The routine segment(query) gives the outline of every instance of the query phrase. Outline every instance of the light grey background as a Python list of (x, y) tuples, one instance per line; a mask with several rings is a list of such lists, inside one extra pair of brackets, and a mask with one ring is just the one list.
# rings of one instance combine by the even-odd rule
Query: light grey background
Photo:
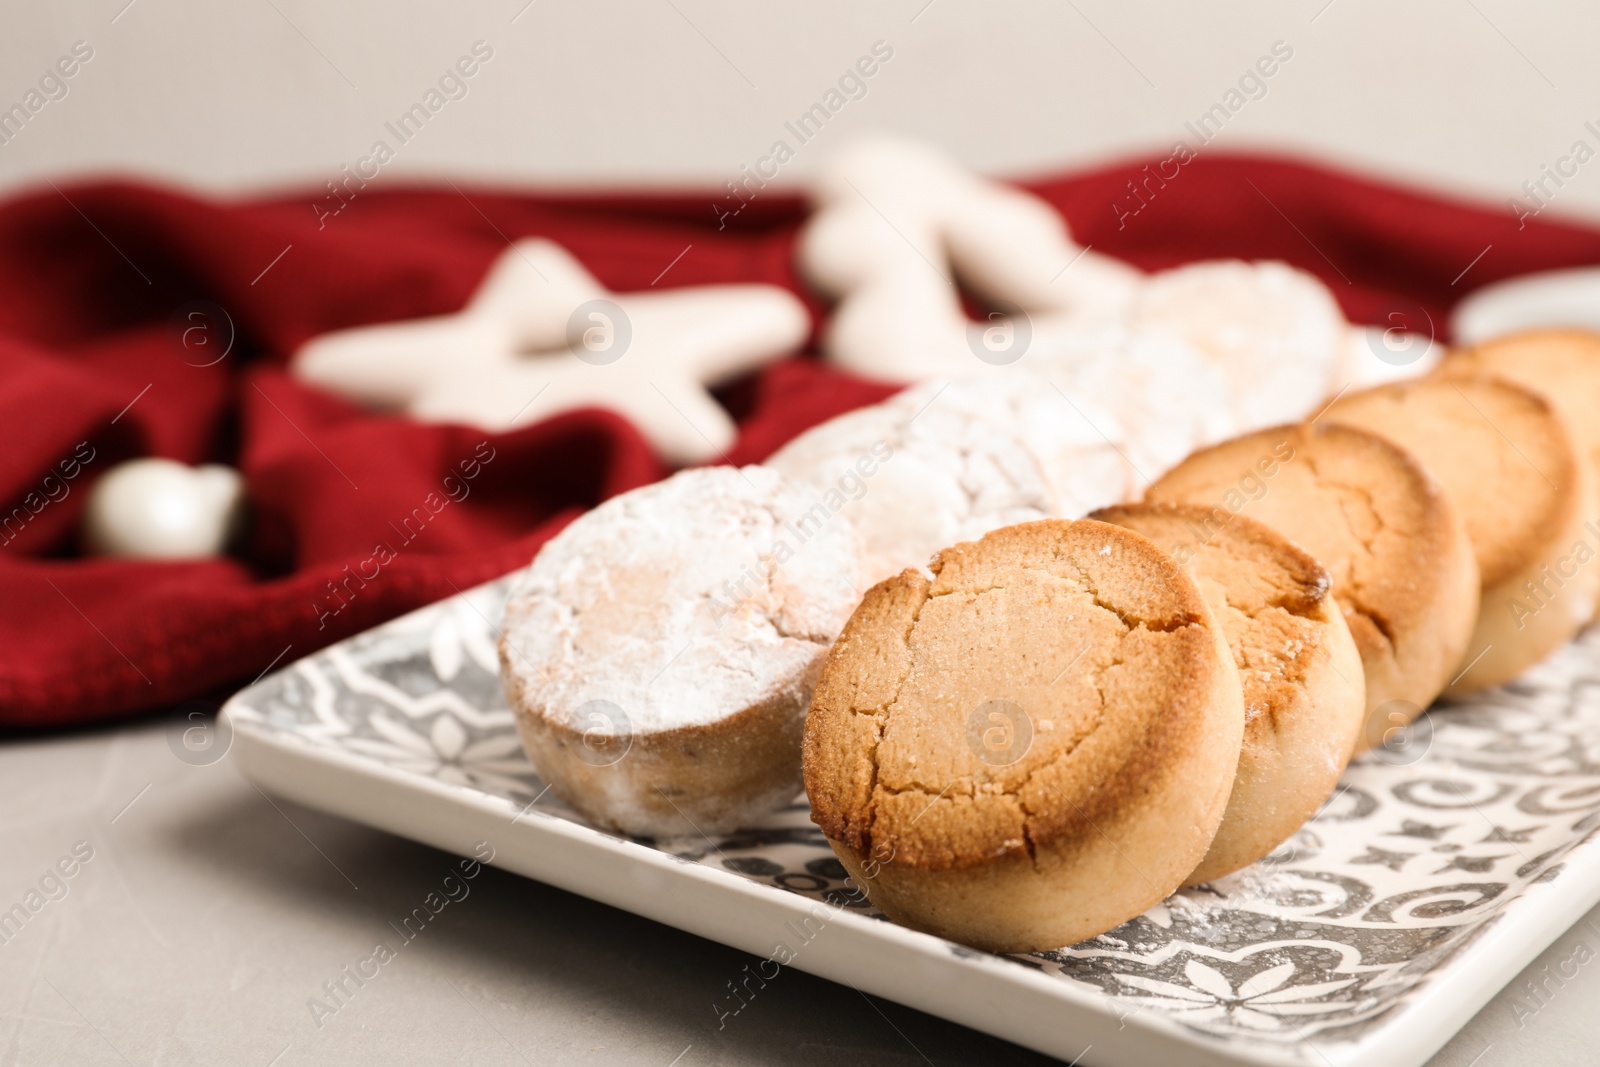
[[(109, 172), (157, 177), (221, 193), (322, 184), (358, 158), (479, 39), (495, 54), (381, 173), (378, 183), (438, 176), (561, 187), (715, 187), (752, 163), (878, 39), (895, 55), (781, 174), (792, 183), (852, 131), (890, 130), (931, 139), (980, 169), (1016, 176), (1165, 149), (1279, 39), (1295, 54), (1208, 148), (1288, 151), (1501, 205), (1582, 139), (1600, 148), (1584, 121), (1600, 122), (1599, 7), (1575, 2), (1516, 4), (1508, 0), (1253, 0), (1226, 5), (1071, 2), (983, 5), (955, 0), (762, 6), (719, 0), (496, 0), (486, 3), (98, 0), (80, 4), (11, 4), (0, 18), (0, 109), (18, 101), (78, 39), (95, 54), (0, 152), (0, 196), (51, 179)], [(790, 970), (720, 1032), (711, 1005), (749, 959), (734, 951), (491, 869), (343, 1011), (317, 1028), (305, 1002), (440, 882), (452, 858), (420, 846), (264, 797), (230, 763), (191, 768), (170, 755), (161, 726), (145, 724), (0, 743), (0, 909), (16, 901), (79, 839), (96, 850), (67, 893), (0, 949), (0, 1064), (624, 1063), (628, 1064), (1037, 1063), (1038, 1056)], [(1600, 967), (1585, 964), (1530, 1017), (1522, 987), (1545, 967), (1600, 949), (1600, 913), (1590, 914), (1439, 1055), (1441, 1067), (1591, 1062), (1600, 1043)], [(1557, 189), (1550, 212), (1600, 219), (1600, 162)]]
[[(1234, 0), (1226, 5), (1092, 0), (991, 4), (960, 0), (745, 5), (728, 0), (487, 0), (441, 4), (410, 0), (234, 0), (95, 0), (73, 4), (10, 4), (0, 24), (0, 105), (14, 103), (75, 40), (88, 41), (96, 55), (0, 154), (0, 191), (48, 175), (110, 170), (160, 176), (223, 191), (321, 183), (356, 161), (474, 40), (487, 42), (495, 56), (383, 172), (383, 180), (438, 175), (545, 184), (718, 185), (755, 160), (878, 39), (894, 48), (894, 57), (782, 174), (795, 179), (851, 131), (891, 130), (936, 140), (972, 166), (1008, 175), (1075, 166), (1166, 148), (1279, 39), (1295, 54), (1209, 147), (1289, 151), (1502, 204), (1583, 139), (1600, 148), (1583, 123), (1600, 119), (1600, 69), (1591, 56), (1600, 32), (1600, 6), (1576, 0)], [(1600, 216), (1600, 161), (1554, 190), (1551, 212)]]

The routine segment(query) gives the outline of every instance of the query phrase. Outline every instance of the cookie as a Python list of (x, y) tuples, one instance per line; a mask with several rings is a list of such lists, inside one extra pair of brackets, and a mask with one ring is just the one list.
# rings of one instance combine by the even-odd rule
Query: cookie
[(1592, 562), (1600, 548), (1600, 507), (1593, 465), (1551, 400), (1505, 380), (1451, 375), (1348, 394), (1330, 407), (1324, 420), (1358, 426), (1381, 434), (1413, 453), (1444, 487), (1463, 523), (1477, 559), (1482, 589), (1476, 629), (1459, 678), (1451, 684), (1451, 692), (1465, 692), (1506, 682), (1565, 643), (1592, 617), (1600, 591), (1600, 566)]
[(1009, 431), (967, 413), (933, 403), (914, 411), (895, 404), (880, 404), (847, 413), (806, 431), (768, 458), (767, 465), (807, 485), (850, 518), (861, 540), (867, 582), (879, 581), (907, 567), (924, 567), (938, 549), (999, 527), (1052, 515), (1058, 506), (1035, 456)]
[(1488, 374), (1519, 384), (1544, 396), (1563, 414), (1581, 449), (1590, 457), (1591, 464), (1600, 470), (1600, 421), (1593, 416), (1600, 411), (1600, 334), (1572, 329), (1540, 329), (1500, 337), (1454, 353), (1440, 369), (1449, 376)]
[(1119, 448), (1133, 476), (1124, 499), (1136, 499), (1148, 485), (1193, 451), (1239, 432), (1227, 402), (1228, 388), (1223, 376), (1196, 348), (1181, 339), (1160, 332), (1117, 325), (1057, 331), (1044, 322), (1037, 331), (1029, 366), (1049, 380), (1056, 392), (1087, 413), (1092, 405), (1107, 408), (1120, 426)]
[(503, 686), (529, 757), (556, 796), (597, 825), (638, 836), (663, 837), (729, 831), (794, 799), (800, 788), (799, 746), (805, 711), (825, 654), (858, 599), (858, 548), (849, 519), (826, 506), (811, 489), (763, 467), (693, 469), (614, 498), (578, 518), (544, 546), (510, 592), (499, 647)]
[(1240, 433), (1310, 416), (1327, 400), (1346, 354), (1349, 334), (1344, 316), (1325, 286), (1313, 276), (1282, 262), (1205, 261), (1151, 275), (1141, 290), (1129, 320), (1134, 326), (1170, 334), (1197, 348), (1227, 382), (1227, 405)]
[(1318, 561), (1270, 528), (1239, 515), (1219, 529), (1209, 526), (1210, 512), (1199, 506), (1143, 503), (1102, 509), (1090, 517), (1130, 529), (1148, 538), (1189, 572), (1225, 633), (1241, 682), (1246, 717), (1241, 752), (1228, 808), (1210, 848), (1186, 882), (1196, 884), (1229, 874), (1267, 855), (1311, 817), (1335, 787), (1365, 722), (1365, 691), (1360, 657), (1332, 591), (1331, 577)]
[(911, 415), (930, 407), (963, 413), (1018, 437), (1037, 458), (1058, 506), (1058, 517), (1079, 518), (1093, 509), (1126, 500), (1133, 479), (1119, 420), (1087, 398), (1071, 399), (1043, 375), (1018, 367), (990, 375), (929, 381), (896, 394), (887, 403)]
[(1313, 424), (1263, 430), (1197, 452), (1150, 488), (1147, 500), (1199, 505), (1211, 514), (1208, 528), (1222, 530), (1239, 514), (1273, 528), (1312, 555), (1331, 575), (1334, 592), (1362, 660), (1368, 721), (1359, 748), (1380, 744), (1388, 733), (1421, 714), (1460, 670), (1478, 610), (1478, 571), (1466, 530), (1442, 488), (1407, 451), (1375, 434), (1321, 420)]
[(869, 590), (828, 657), (807, 721), (804, 748), (805, 781), (814, 819), (855, 881), (888, 916), (904, 924), (988, 950), (1015, 952), (1055, 948), (1099, 934), (1146, 910), (1177, 888), (1205, 854), (1227, 803), (1244, 724), (1238, 676), (1221, 629), (1191, 578), (1148, 540), (1123, 528), (1088, 520), (1048, 520), (1009, 527), (939, 553), (930, 578), (909, 570)]
[(1452, 353), (1441, 369), (1450, 376), (1464, 372), (1475, 375), (1490, 374), (1538, 392), (1557, 405), (1568, 420), (1572, 430), (1591, 451), (1600, 454), (1600, 429), (1589, 416), (1600, 409), (1600, 333), (1574, 329), (1536, 329), (1498, 337)]

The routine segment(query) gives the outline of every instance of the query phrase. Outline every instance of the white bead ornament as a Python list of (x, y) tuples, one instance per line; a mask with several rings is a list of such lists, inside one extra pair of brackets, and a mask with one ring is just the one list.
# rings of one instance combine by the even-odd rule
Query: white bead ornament
[(685, 464), (703, 462), (723, 454), (733, 443), (737, 428), (706, 389), (791, 352), (805, 339), (809, 325), (804, 306), (788, 291), (769, 285), (719, 285), (625, 294), (610, 293), (558, 244), (541, 238), (519, 241), (497, 261), (466, 308), (456, 314), (339, 331), (314, 338), (300, 349), (291, 368), (296, 377), (375, 407), (399, 409), (424, 422), (459, 423), (498, 433), (579, 408), (605, 408), (629, 418), (665, 460)]
[(82, 527), (85, 546), (91, 554), (148, 559), (197, 559), (220, 555), (241, 521), (244, 502), (244, 484), (238, 472), (225, 466), (211, 464), (194, 467), (167, 459), (145, 458), (120, 463), (93, 485), (83, 513)]

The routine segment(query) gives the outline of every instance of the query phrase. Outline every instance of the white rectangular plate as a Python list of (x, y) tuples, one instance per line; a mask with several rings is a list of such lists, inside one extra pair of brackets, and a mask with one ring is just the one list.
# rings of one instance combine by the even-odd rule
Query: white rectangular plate
[(993, 956), (896, 926), (859, 901), (809, 815), (803, 800), (746, 831), (715, 840), (636, 841), (595, 830), (550, 796), (523, 754), (498, 681), (494, 635), (508, 585), (504, 578), (377, 627), (274, 673), (236, 695), (224, 709), (244, 771), (263, 786), (296, 801), (469, 856), (486, 841), (498, 866), (1069, 1060), (1092, 1044), (1095, 1064), (1188, 1064), (1419, 1066), (1510, 979), (1600, 898), (1600, 650), (1600, 630), (1589, 633), (1508, 687), (1436, 710), (1418, 724), (1403, 755), (1357, 760), (1323, 811), (1279, 851), (1241, 874), (1176, 894), (1151, 911), (1090, 942), (1029, 956)]

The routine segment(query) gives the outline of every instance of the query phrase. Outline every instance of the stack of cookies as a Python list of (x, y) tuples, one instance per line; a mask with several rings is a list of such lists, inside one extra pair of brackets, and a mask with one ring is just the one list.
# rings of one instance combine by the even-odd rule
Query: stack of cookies
[(808, 432), (760, 467), (696, 469), (605, 503), (550, 542), (514, 588), (501, 645), (503, 677), (530, 756), (555, 793), (600, 826), (649, 837), (730, 830), (791, 799), (802, 776), (815, 820), (858, 885), (895, 921), (991, 951), (1034, 951), (1067, 945), (1116, 927), (1182, 886), (1226, 876), (1271, 852), (1323, 804), (1352, 755), (1389, 741), (1439, 696), (1504, 683), (1554, 650), (1591, 619), (1600, 596), (1600, 439), (1589, 416), (1600, 404), (1600, 336), (1550, 331), (1507, 338), (1453, 355), (1427, 377), (1342, 393), (1307, 422), (1260, 430), (1202, 448), (1137, 490), (1105, 455), (1092, 408), (1051, 420), (1020, 367), (1013, 387), (921, 387)]

